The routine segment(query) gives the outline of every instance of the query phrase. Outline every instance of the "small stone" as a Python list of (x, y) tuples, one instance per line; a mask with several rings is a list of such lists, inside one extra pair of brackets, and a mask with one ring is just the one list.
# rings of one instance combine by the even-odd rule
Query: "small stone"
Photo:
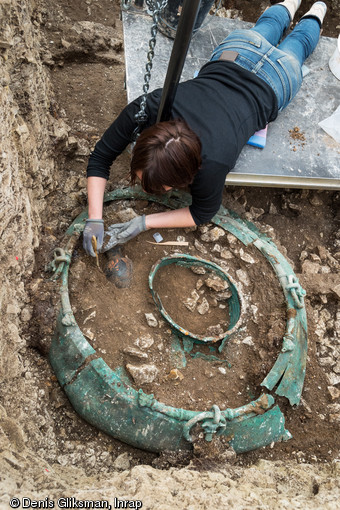
[(148, 325), (149, 326), (154, 328), (158, 326), (158, 322), (157, 320), (152, 313), (145, 313), (145, 317)]
[(254, 219), (257, 219), (265, 213), (264, 209), (260, 208), (251, 207), (250, 210), (251, 217)]
[(217, 240), (225, 235), (225, 231), (221, 228), (219, 227), (215, 227), (213, 228), (207, 232), (202, 234), (201, 236), (201, 240), (205, 242), (216, 242)]
[(302, 261), (308, 258), (308, 252), (305, 250), (304, 249), (301, 253), (299, 259), (300, 257), (300, 261)]
[(309, 274), (315, 274), (319, 273), (321, 268), (320, 264), (313, 262), (312, 262), (309, 260), (305, 260), (302, 264), (302, 273)]
[(218, 306), (218, 302), (216, 298), (214, 297), (210, 297), (210, 305), (214, 307), (217, 307)]
[(132, 346), (129, 346), (123, 350), (123, 353), (127, 354), (133, 357), (135, 357), (139, 359), (146, 359), (148, 358), (148, 354)]
[(340, 362), (339, 360), (333, 368), (333, 372), (337, 374), (340, 374)]
[(94, 340), (95, 336), (95, 334), (89, 329), (84, 329), (83, 332), (84, 336), (90, 340)]
[(186, 238), (183, 236), (177, 236), (177, 239), (175, 239), (179, 242), (186, 242)]
[(207, 250), (202, 243), (200, 243), (197, 239), (194, 241), (194, 245), (197, 250), (198, 251), (203, 254), (207, 254), (208, 252)]
[(237, 243), (237, 239), (234, 235), (229, 233), (228, 235), (227, 233), (227, 239), (229, 244), (232, 245)]
[(70, 42), (62, 38), (61, 41), (62, 46), (67, 49), (70, 48), (71, 44)]
[(146, 364), (137, 366), (130, 364), (126, 364), (126, 368), (133, 378), (137, 386), (141, 385), (151, 383), (155, 380), (158, 374), (158, 369), (155, 365), (151, 364)]
[(189, 311), (194, 312), (195, 309), (200, 296), (199, 295), (195, 289), (191, 294), (191, 298), (187, 298), (183, 303), (189, 310)]
[(130, 469), (130, 457), (129, 453), (125, 452), (117, 457), (113, 463), (113, 468), (116, 470), (120, 471), (124, 471)]
[(221, 251), (221, 246), (219, 244), (215, 244), (213, 248), (212, 247), (212, 252), (215, 252), (220, 253)]
[(321, 259), (317, 254), (311, 253), (310, 255), (310, 259), (314, 262), (316, 262), (321, 263)]
[(331, 372), (331, 373), (326, 374), (327, 380), (328, 378), (329, 385), (334, 386), (338, 385), (340, 382), (340, 375), (336, 375), (336, 374)]
[(274, 215), (278, 213), (277, 209), (273, 203), (270, 203), (269, 210), (269, 214), (273, 214)]
[(245, 285), (248, 286), (250, 285), (250, 282), (248, 276), (246, 272), (240, 269), (236, 271), (237, 278)]
[(202, 289), (201, 288), (204, 284), (204, 283), (202, 279), (198, 279), (196, 283), (196, 289), (198, 290)]
[(327, 357), (323, 358), (319, 358), (319, 364), (322, 366), (330, 366), (334, 364), (334, 361), (332, 357)]
[(154, 339), (148, 334), (147, 334), (140, 337), (135, 340), (134, 344), (141, 349), (146, 349), (150, 348), (153, 344), (154, 343)]
[(336, 285), (335, 285), (331, 287), (331, 290), (336, 294), (339, 299), (340, 297), (340, 284)]
[(329, 417), (329, 421), (332, 423), (340, 423), (340, 413), (336, 414), (330, 414)]
[(166, 376), (166, 379), (173, 380), (177, 380), (179, 379), (180, 381), (184, 379), (184, 377), (182, 373), (176, 368), (169, 371), (171, 372)]
[(301, 211), (301, 206), (299, 204), (295, 204), (291, 202), (288, 203), (288, 208), (293, 211), (293, 212), (298, 213)]
[(213, 325), (208, 327), (206, 331), (207, 336), (214, 336), (218, 337), (222, 335), (224, 332), (222, 326), (219, 324), (215, 325)]
[(255, 262), (254, 258), (249, 255), (250, 254), (245, 253), (243, 249), (241, 247), (239, 254), (240, 258), (245, 262), (249, 263), (254, 264)]
[(224, 290), (226, 291), (216, 293), (214, 296), (217, 301), (225, 301), (229, 299), (232, 295), (232, 293), (230, 289)]
[(220, 292), (225, 290), (229, 287), (228, 282), (217, 276), (212, 276), (214, 277), (207, 278), (204, 282), (207, 287), (216, 291), (216, 292)]
[(251, 336), (248, 336), (242, 340), (242, 343), (250, 346), (254, 346), (254, 344), (253, 340)]
[(96, 310), (94, 310), (84, 319), (83, 324), (84, 324), (90, 320), (94, 319), (96, 315)]
[(209, 304), (206, 298), (203, 298), (201, 303), (197, 306), (197, 310), (200, 315), (205, 315), (209, 310)]
[(337, 388), (333, 386), (328, 386), (327, 388), (330, 395), (333, 401), (334, 400), (338, 400), (336, 399), (340, 398), (340, 389)]
[(223, 367), (219, 367), (218, 370), (218, 371), (224, 375), (225, 375), (227, 374), (227, 370)]
[(206, 274), (206, 269), (202, 266), (191, 266), (191, 268), (190, 268), (192, 272), (199, 275), (203, 275)]
[(234, 256), (232, 252), (228, 249), (226, 248), (222, 248), (220, 252), (220, 256), (225, 259), (228, 260), (232, 259)]
[(127, 208), (116, 213), (120, 221), (124, 223), (130, 221), (138, 216), (135, 211), (131, 208)]
[(16, 305), (18, 304), (8, 304), (6, 308), (6, 313), (10, 315), (15, 315), (19, 314), (20, 310), (20, 308)]
[(210, 370), (209, 369), (205, 369), (204, 371), (204, 375), (208, 378), (212, 378), (214, 377), (214, 373)]
[(323, 205), (323, 201), (321, 199), (318, 195), (314, 194), (309, 200), (311, 204), (311, 205), (316, 206), (321, 206)]

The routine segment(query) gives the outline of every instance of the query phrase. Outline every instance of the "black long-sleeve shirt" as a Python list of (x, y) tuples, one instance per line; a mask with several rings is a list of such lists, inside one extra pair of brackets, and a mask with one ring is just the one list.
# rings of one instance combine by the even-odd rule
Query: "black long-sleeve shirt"
[[(232, 62), (214, 61), (204, 65), (196, 78), (179, 84), (171, 112), (171, 119), (182, 118), (199, 137), (202, 144), (202, 164), (191, 186), (192, 201), (190, 211), (196, 224), (207, 222), (214, 216), (220, 207), (226, 175), (234, 166), (243, 147), (251, 136), (276, 118), (278, 111), (275, 93), (268, 84), (254, 74)], [(135, 114), (139, 112), (141, 96), (125, 107), (118, 117), (106, 131), (90, 156), (87, 171), (87, 176), (109, 177), (109, 169), (113, 162), (132, 140), (132, 135), (136, 127)], [(148, 118), (145, 128), (155, 124), (162, 90), (158, 89), (147, 95), (146, 111)]]

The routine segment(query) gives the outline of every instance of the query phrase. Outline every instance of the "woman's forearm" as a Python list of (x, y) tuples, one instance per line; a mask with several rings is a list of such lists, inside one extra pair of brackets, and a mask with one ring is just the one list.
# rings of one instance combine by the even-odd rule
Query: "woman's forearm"
[(190, 212), (189, 207), (185, 208), (148, 215), (146, 217), (146, 225), (147, 229), (156, 228), (181, 228), (195, 226), (195, 223)]
[(88, 177), (87, 181), (88, 201), (88, 215), (89, 219), (102, 219), (103, 209), (103, 198), (107, 180), (105, 178), (97, 177)]

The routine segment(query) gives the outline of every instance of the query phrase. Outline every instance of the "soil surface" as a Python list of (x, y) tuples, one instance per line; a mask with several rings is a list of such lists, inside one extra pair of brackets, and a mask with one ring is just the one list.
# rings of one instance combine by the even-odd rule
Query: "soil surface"
[[(226, 264), (234, 280), (241, 283), (248, 307), (242, 337), (233, 339), (222, 353), (212, 352), (221, 360), (212, 362), (190, 356), (187, 367), (178, 369), (181, 374), (177, 379), (169, 376), (174, 368), (171, 357), (169, 328), (158, 312), (146, 282), (152, 265), (163, 256), (174, 252), (175, 248), (150, 245), (146, 241), (153, 241), (152, 233), (146, 233), (126, 245), (125, 253), (133, 261), (134, 277), (131, 289), (117, 289), (84, 253), (79, 245), (72, 262), (70, 288), (72, 304), (79, 325), (97, 350), (112, 368), (122, 365), (141, 364), (146, 359), (158, 368), (157, 378), (141, 387), (148, 393), (153, 392), (158, 400), (192, 409), (208, 408), (214, 402), (225, 408), (239, 406), (258, 396), (259, 384), (272, 366), (280, 349), (285, 325), (285, 304), (278, 282), (270, 267), (256, 250), (243, 247), (226, 235), (214, 243), (202, 241), (203, 231), (199, 230), (186, 232), (178, 230), (162, 232), (164, 240), (175, 240), (183, 235), (190, 245), (181, 251)], [(339, 222), (340, 192), (299, 190), (236, 188), (230, 186), (224, 191), (223, 204), (257, 225), (260, 230), (269, 234), (284, 255), (288, 258), (307, 293), (306, 300), (309, 341), (307, 371), (301, 405), (294, 409), (283, 399), (277, 399), (286, 419), (286, 427), (294, 437), (291, 441), (238, 456), (235, 463), (250, 464), (260, 458), (284, 460), (294, 458), (301, 462), (327, 462), (339, 457), (340, 359), (339, 272), (340, 250)], [(53, 110), (54, 117), (66, 121), (70, 128), (67, 149), (60, 150), (61, 177), (58, 190), (50, 196), (33, 282), (45, 278), (44, 267), (69, 224), (86, 206), (85, 172), (88, 155), (97, 140), (125, 105), (123, 41), (118, 2), (109, 0), (83, 2), (55, 0), (46, 11), (44, 28), (51, 58), (49, 62), (56, 98)], [(214, 317), (202, 326), (202, 317), (183, 308), (183, 301), (191, 297), (199, 278), (188, 281), (172, 267), (173, 274), (165, 278), (172, 285), (163, 288), (165, 305), (177, 323), (200, 333), (221, 320), (221, 316)], [(59, 417), (60, 434), (75, 442), (97, 441), (98, 432), (78, 418), (71, 418), (73, 411), (47, 367), (48, 393), (59, 403), (54, 411)], [(38, 356), (35, 349), (46, 350), (46, 340), (53, 334), (56, 287), (45, 283), (34, 294), (36, 327), (32, 336), (32, 356)], [(225, 5), (232, 15), (253, 23), (269, 2), (241, 1)], [(128, 185), (129, 153), (124, 153), (116, 161), (106, 190)], [(136, 450), (100, 434), (100, 440), (116, 454), (127, 450), (133, 459), (132, 464), (153, 462), (156, 456)], [(158, 206), (137, 202), (119, 204), (108, 216), (130, 208), (138, 214), (154, 211)], [(323, 35), (337, 37), (339, 20), (330, 13), (325, 22)], [(141, 335), (153, 338), (152, 346), (143, 349), (135, 343)], [(76, 27), (85, 20), (95, 25), (80, 37)], [(152, 313), (158, 322), (155, 328), (147, 324), (145, 313)], [(208, 310), (225, 311), (228, 323), (228, 310), (214, 306), (211, 296)], [(128, 348), (137, 349), (149, 358), (135, 357)], [(207, 253), (196, 250), (195, 241), (202, 244)], [(198, 349), (207, 355), (212, 353), (206, 345)], [(241, 249), (244, 255), (252, 258), (254, 262), (242, 260)], [(304, 2), (304, 11), (313, 2)], [(99, 260), (104, 270), (104, 255)], [(136, 384), (130, 374), (131, 384)]]
[[(285, 300), (278, 281), (265, 258), (254, 247), (246, 248), (234, 236), (210, 224), (195, 229), (170, 229), (162, 233), (166, 241), (185, 240), (190, 246), (183, 248), (148, 244), (153, 242), (152, 231), (145, 233), (126, 245), (123, 253), (133, 261), (133, 281), (129, 289), (118, 288), (105, 277), (107, 258), (100, 254), (101, 272), (92, 257), (84, 257), (82, 250), (78, 250), (71, 272), (70, 284), (71, 300), (77, 321), (85, 335), (111, 368), (127, 367), (131, 383), (138, 391), (140, 382), (145, 393), (153, 393), (157, 399), (166, 404), (196, 410), (218, 404), (221, 408), (241, 406), (260, 394), (260, 383), (275, 361), (285, 329)], [(242, 302), (242, 321), (234, 337), (228, 341), (222, 352), (218, 352), (219, 343), (190, 345), (186, 367), (178, 361), (170, 323), (164, 320), (152, 298), (148, 283), (148, 276), (153, 265), (167, 255), (181, 252), (212, 261), (225, 270), (238, 285)], [(229, 328), (229, 285), (214, 272), (208, 272), (201, 266), (205, 274), (196, 274), (189, 268), (174, 264), (158, 269), (153, 286), (170, 317), (181, 327), (196, 335), (222, 337)], [(135, 212), (146, 213), (162, 210), (161, 206), (155, 205), (140, 208), (136, 201)], [(153, 373), (150, 382), (138, 372), (133, 378), (135, 366), (144, 372), (148, 366)], [(109, 225), (115, 216), (106, 211), (105, 219), (110, 218)], [(266, 286), (258, 284), (266, 274)], [(118, 203), (112, 206), (116, 209), (122, 206)], [(212, 232), (219, 241), (214, 243)], [(127, 212), (133, 210), (130, 203)]]

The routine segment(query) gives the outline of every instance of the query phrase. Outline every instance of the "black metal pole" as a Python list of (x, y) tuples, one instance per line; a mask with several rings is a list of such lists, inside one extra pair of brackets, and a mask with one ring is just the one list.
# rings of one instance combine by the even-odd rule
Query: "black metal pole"
[(185, 60), (190, 43), (194, 26), (200, 5), (200, 0), (185, 0), (183, 5), (170, 59), (164, 84), (157, 118), (157, 122), (169, 120), (172, 106), (175, 96)]

